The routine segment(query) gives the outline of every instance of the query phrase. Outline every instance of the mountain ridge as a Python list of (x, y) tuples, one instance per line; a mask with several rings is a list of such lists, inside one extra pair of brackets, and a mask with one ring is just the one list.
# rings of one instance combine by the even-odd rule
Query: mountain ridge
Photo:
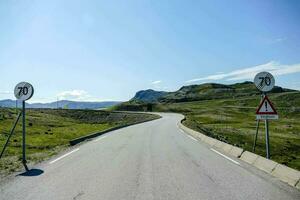
[[(112, 101), (92, 102), (87, 102), (64, 100), (59, 100), (61, 101), (57, 101), (48, 103), (28, 103), (26, 102), (25, 104), (27, 108), (52, 108), (50, 109), (58, 108), (77, 109), (96, 109), (105, 108), (119, 104), (122, 101)], [(6, 99), (2, 99), (4, 100), (0, 100), (0, 107), (16, 107), (16, 100)], [(18, 107), (21, 107), (21, 103), (22, 102), (18, 101), (17, 102)]]
[(161, 91), (156, 91), (152, 89), (148, 89), (146, 90), (141, 90), (137, 92), (136, 92), (135, 96), (130, 100), (136, 101), (151, 102), (155, 102), (160, 98), (168, 93), (169, 92)]
[[(204, 100), (225, 98), (238, 97), (253, 95), (259, 95), (260, 93), (255, 86), (253, 82), (249, 81), (247, 81), (240, 83), (229, 84), (211, 83), (206, 83), (202, 84), (194, 85), (183, 86), (176, 91), (172, 92), (168, 92), (151, 90), (144, 90), (138, 91), (134, 97), (129, 101), (133, 101), (148, 103), (154, 103), (159, 102), (163, 103), (170, 102), (178, 102), (195, 101)], [(288, 89), (277, 86), (275, 86), (270, 93), (279, 93), (295, 91), (295, 90)], [(143, 93), (143, 96), (138, 94)], [(150, 97), (147, 96), (149, 93)]]

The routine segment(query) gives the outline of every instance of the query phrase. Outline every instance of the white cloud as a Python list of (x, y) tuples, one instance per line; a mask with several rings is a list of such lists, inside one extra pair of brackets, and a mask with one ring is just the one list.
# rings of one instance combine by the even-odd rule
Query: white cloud
[(0, 94), (12, 94), (14, 92), (10, 91), (0, 91)]
[(60, 92), (57, 96), (59, 100), (67, 100), (82, 101), (91, 100), (92, 98), (92, 96), (88, 94), (89, 93), (83, 90), (72, 90), (70, 91), (66, 91)]
[(282, 37), (278, 38), (272, 39), (268, 42), (271, 44), (274, 44), (286, 41), (288, 39), (285, 37)]
[(189, 83), (201, 81), (207, 81), (224, 80), (228, 81), (247, 80), (252, 80), (257, 73), (263, 71), (267, 71), (271, 73), (276, 76), (278, 76), (288, 74), (296, 73), (300, 72), (300, 63), (296, 64), (288, 65), (284, 65), (274, 61), (270, 61), (270, 62), (260, 65), (249, 67), (242, 69), (237, 70), (227, 73), (223, 73), (219, 74), (211, 75), (204, 77), (197, 78), (186, 81), (186, 83)]
[(262, 43), (268, 45), (274, 45), (286, 42), (288, 39), (287, 37), (264, 37), (260, 38)]
[(150, 83), (153, 85), (160, 84), (162, 81), (161, 80), (157, 80)]
[[(98, 102), (107, 101), (123, 101), (121, 100), (107, 98), (105, 99), (101, 99), (91, 95), (86, 91), (85, 90), (81, 90), (75, 89), (76, 90), (65, 91), (58, 93), (56, 97), (58, 98), (58, 100), (63, 100), (80, 101)], [(55, 99), (56, 102), (57, 99)]]
[(5, 91), (0, 91), (0, 99), (13, 99), (14, 98), (13, 91), (9, 91), (3, 90)]
[(281, 38), (277, 38), (276, 37), (275, 42), (281, 42), (287, 40), (287, 38), (283, 38), (285, 37)]

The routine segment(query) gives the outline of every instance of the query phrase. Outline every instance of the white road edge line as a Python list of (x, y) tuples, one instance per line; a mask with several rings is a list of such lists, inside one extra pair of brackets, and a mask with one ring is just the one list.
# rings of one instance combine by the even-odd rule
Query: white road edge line
[(52, 164), (67, 156), (79, 150), (79, 148), (75, 149), (73, 151), (69, 152), (58, 158), (48, 163), (51, 164)]
[(107, 137), (108, 136), (103, 136), (94, 140), (96, 142), (103, 139)]
[(181, 132), (191, 139), (195, 141), (199, 141), (198, 140), (184, 132), (182, 129), (179, 129)]
[(187, 135), (189, 138), (195, 141), (199, 141), (193, 137), (189, 135)]
[(240, 163), (234, 160), (223, 154), (212, 148), (210, 148), (211, 150), (225, 158), (234, 163), (238, 165), (240, 165)]

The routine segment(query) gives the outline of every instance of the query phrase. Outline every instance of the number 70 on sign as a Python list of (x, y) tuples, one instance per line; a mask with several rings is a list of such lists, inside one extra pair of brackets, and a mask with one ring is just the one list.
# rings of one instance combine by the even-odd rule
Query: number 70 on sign
[(255, 76), (254, 81), (255, 86), (261, 91), (264, 92), (268, 92), (272, 90), (275, 85), (275, 80), (273, 76), (273, 75), (268, 72), (260, 72)]
[(21, 82), (19, 83), (15, 86), (14, 93), (15, 97), (19, 100), (25, 101), (29, 99), (33, 96), (34, 92), (34, 88), (33, 87), (30, 83), (25, 82)]

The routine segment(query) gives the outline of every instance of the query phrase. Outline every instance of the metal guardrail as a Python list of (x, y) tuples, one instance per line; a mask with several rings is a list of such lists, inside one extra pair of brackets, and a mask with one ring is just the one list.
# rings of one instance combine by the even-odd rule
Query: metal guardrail
[(160, 116), (159, 118), (157, 118), (149, 119), (137, 122), (130, 124), (121, 125), (116, 127), (111, 128), (101, 131), (89, 134), (89, 135), (84, 136), (77, 138), (74, 139), (69, 141), (69, 143), (72, 147), (73, 146), (86, 140), (94, 138), (106, 133), (109, 132), (123, 128), (130, 126), (135, 125), (146, 122), (155, 120), (161, 118)]

